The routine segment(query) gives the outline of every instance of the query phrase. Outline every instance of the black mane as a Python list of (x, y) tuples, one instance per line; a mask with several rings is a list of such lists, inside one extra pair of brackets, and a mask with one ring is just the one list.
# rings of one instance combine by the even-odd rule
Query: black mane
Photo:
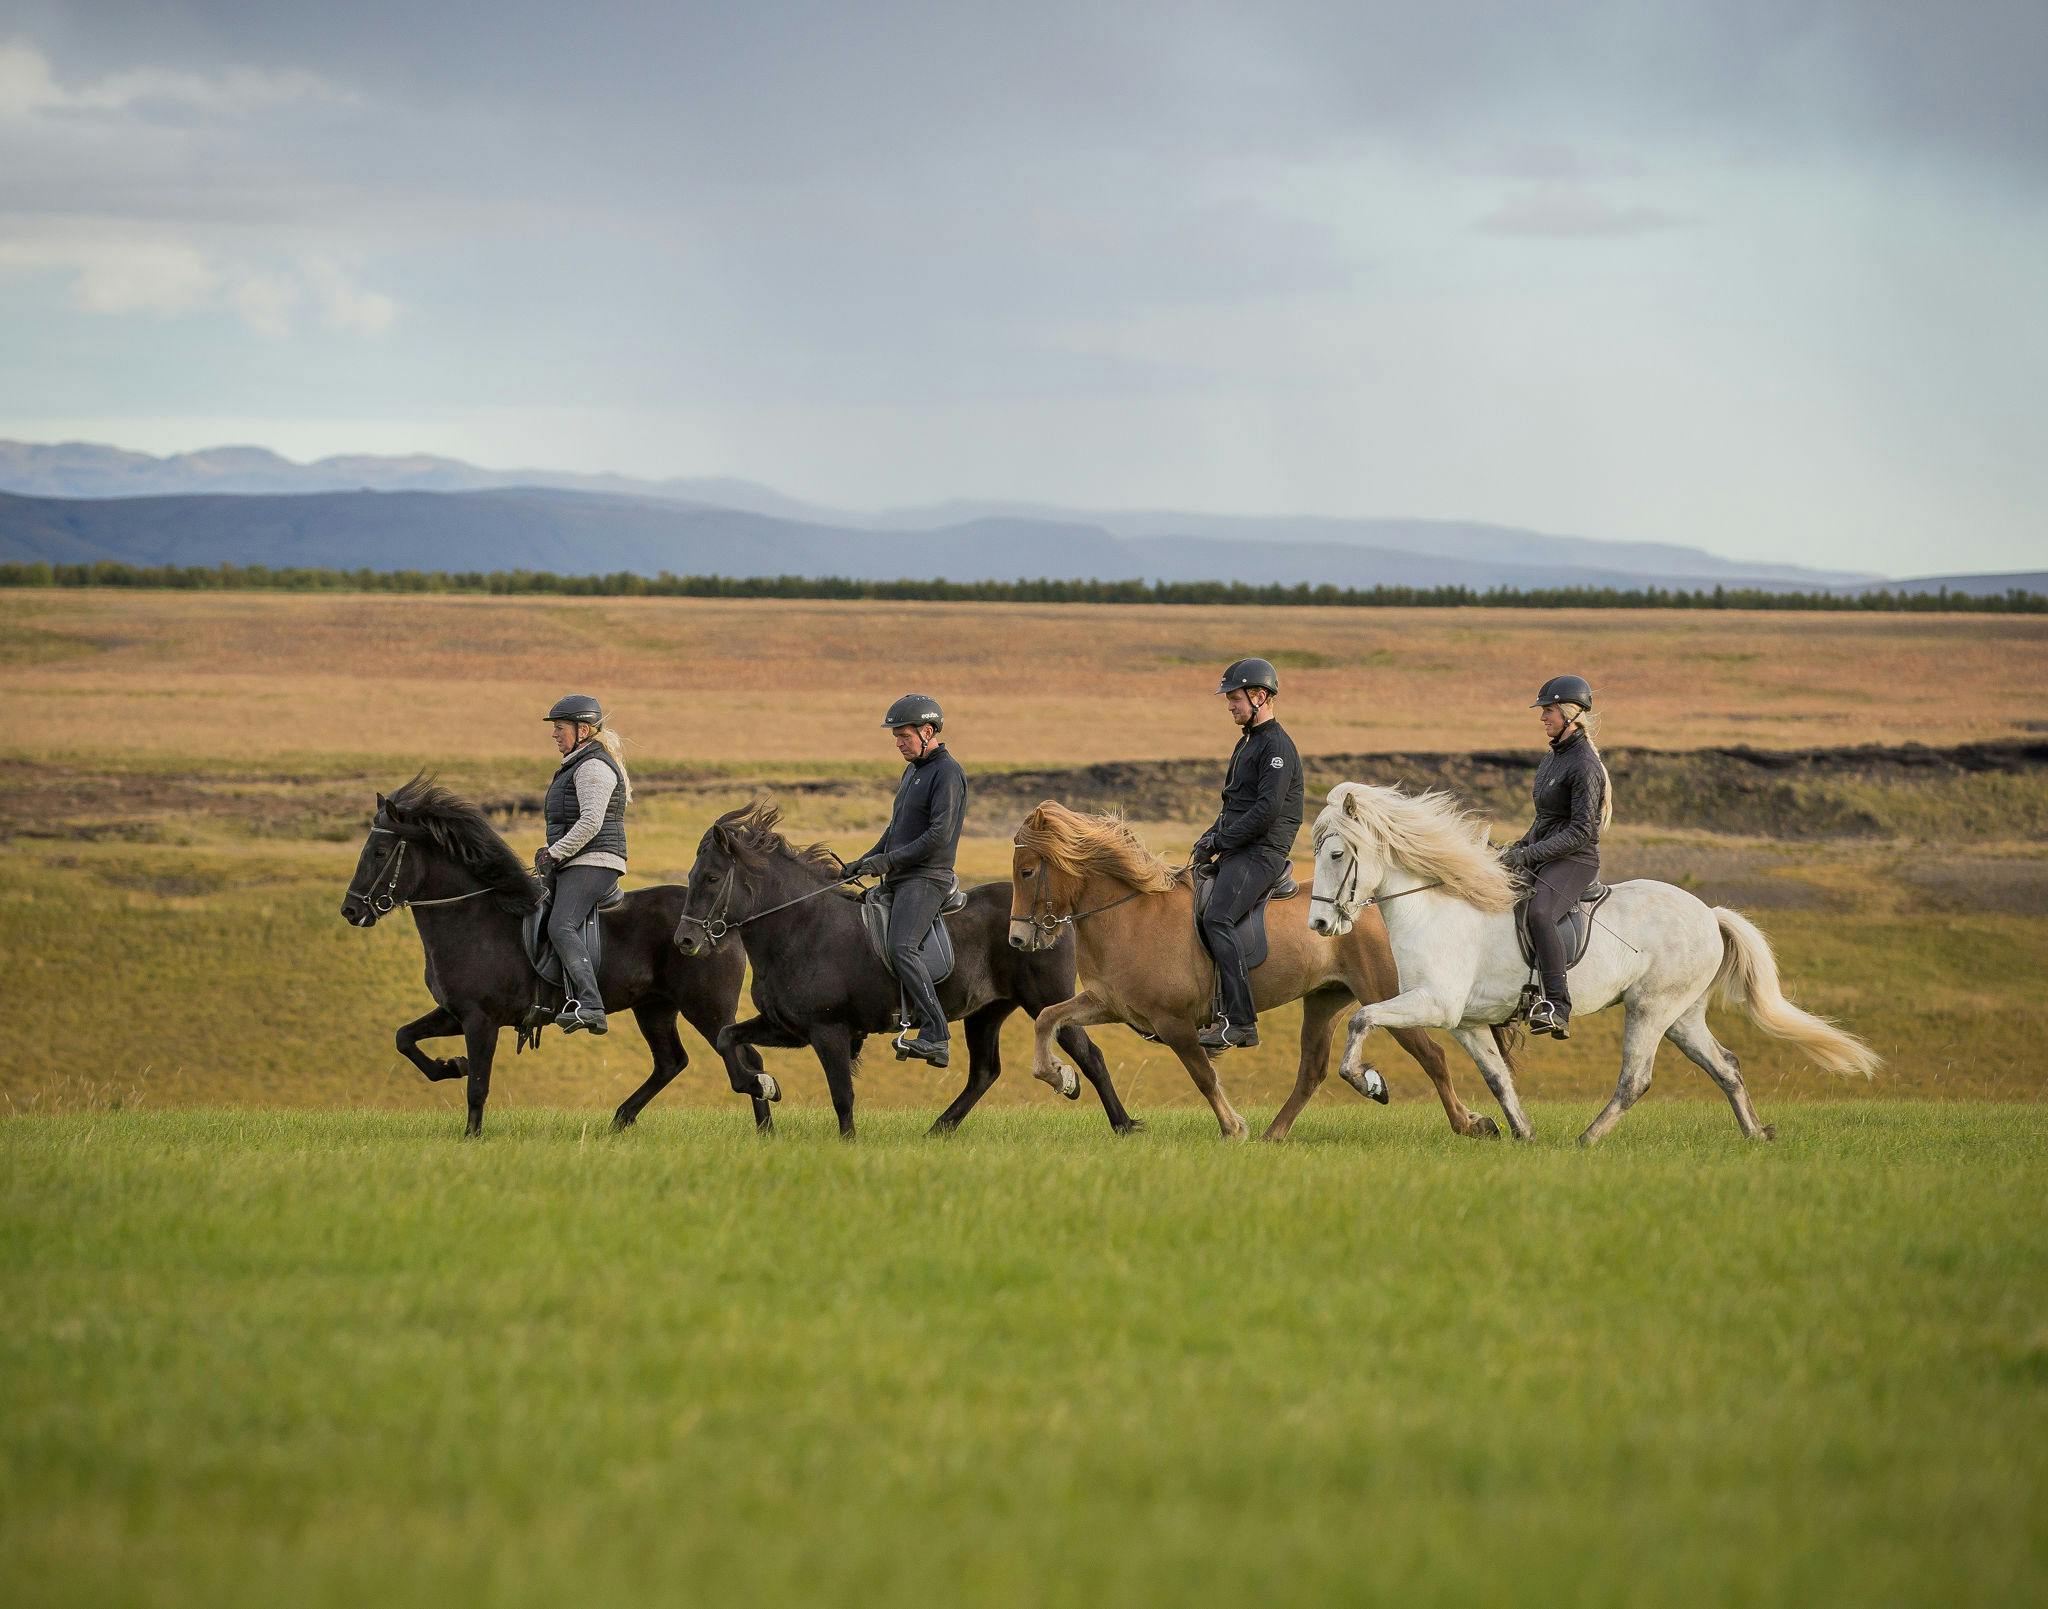
[(417, 775), (384, 800), (385, 811), (400, 827), (414, 830), (502, 896), (496, 903), (507, 909), (525, 912), (539, 904), (543, 888), (478, 807), (426, 776)]
[(783, 857), (811, 870), (839, 877), (845, 869), (838, 856), (822, 844), (794, 846), (779, 831), (780, 807), (764, 801), (757, 801), (724, 814), (714, 823), (714, 831), (737, 858), (755, 868), (772, 856)]

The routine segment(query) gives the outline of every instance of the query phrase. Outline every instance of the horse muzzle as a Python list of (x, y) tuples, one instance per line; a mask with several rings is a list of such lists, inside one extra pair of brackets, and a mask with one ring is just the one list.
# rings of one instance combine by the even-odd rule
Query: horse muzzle
[(1028, 953), (1045, 948), (1045, 934), (1031, 919), (1012, 916), (1008, 925), (1008, 941), (1012, 948)]

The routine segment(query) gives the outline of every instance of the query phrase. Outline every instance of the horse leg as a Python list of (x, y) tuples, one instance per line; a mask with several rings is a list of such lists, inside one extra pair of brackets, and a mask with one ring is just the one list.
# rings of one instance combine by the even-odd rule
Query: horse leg
[[(1515, 1087), (1512, 1070), (1495, 1042), (1491, 1029), (1482, 1027), (1474, 1029), (1456, 1028), (1451, 1030), (1453, 1038), (1465, 1049), (1479, 1069), (1507, 1119), (1510, 1132), (1516, 1140), (1527, 1141), (1533, 1137), (1533, 1128), (1522, 1107)], [(1481, 1132), (1497, 1136), (1498, 1128), (1488, 1118)]]
[(1668, 1022), (1647, 1016), (1634, 1004), (1627, 1009), (1623, 1035), (1622, 1065), (1615, 1093), (1580, 1137), (1580, 1145), (1591, 1146), (1604, 1137), (1650, 1086), (1656, 1050), (1669, 1026)]
[(1705, 1020), (1704, 997), (1687, 1010), (1664, 1035), (1701, 1069), (1724, 1091), (1744, 1136), (1754, 1140), (1775, 1140), (1775, 1126), (1763, 1124), (1754, 1109), (1740, 1071), (1739, 1059), (1713, 1036)]
[(1162, 1033), (1160, 1037), (1182, 1062), (1196, 1086), (1208, 1101), (1219, 1123), (1223, 1137), (1227, 1139), (1241, 1139), (1247, 1136), (1247, 1126), (1220, 1086), (1209, 1055), (1196, 1041), (1193, 1029), (1177, 1023), (1170, 1033)]
[(1427, 1032), (1418, 1028), (1398, 1028), (1390, 1030), (1393, 1037), (1423, 1069), (1432, 1081), (1453, 1132), (1466, 1137), (1499, 1137), (1499, 1127), (1492, 1119), (1472, 1112), (1462, 1101), (1455, 1090), (1448, 1060), (1441, 1047)]
[(824, 1069), (842, 1140), (851, 1140), (855, 1135), (852, 1044), (849, 1030), (841, 1024), (819, 1024), (810, 1030), (809, 1043)]
[(654, 1059), (653, 1070), (647, 1080), (616, 1109), (612, 1125), (614, 1132), (630, 1127), (651, 1100), (662, 1091), (687, 1064), (688, 1056), (676, 1028), (676, 1010), (670, 1002), (648, 999), (634, 1004), (632, 1011)]
[(481, 1133), (484, 1109), (488, 1098), (492, 1065), (499, 1034), (499, 1025), (474, 1008), (463, 1017), (467, 1067), (467, 1117), (465, 1137), (477, 1137)]
[(1058, 1061), (1050, 1049), (1054, 1038), (1070, 1026), (1092, 1025), (1121, 1020), (1106, 1004), (1091, 992), (1085, 990), (1067, 1000), (1045, 1007), (1034, 1018), (1034, 1076), (1071, 1100), (1078, 1094), (1078, 1078), (1072, 1067)]
[(743, 1022), (727, 1024), (718, 1029), (713, 1042), (727, 1070), (731, 1089), (752, 1099), (757, 1130), (765, 1134), (774, 1131), (769, 1104), (782, 1098), (778, 1081), (766, 1071), (754, 1048), (763, 1045), (798, 1049), (810, 1042), (761, 1015)]
[(1114, 1131), (1120, 1135), (1141, 1131), (1145, 1125), (1129, 1115), (1115, 1089), (1104, 1058), (1098, 1047), (1080, 1026), (1071, 1024), (1058, 1031), (1059, 1043), (1075, 1061), (1096, 1091)]
[(397, 1029), (396, 1034), (397, 1050), (432, 1082), (464, 1077), (468, 1067), (462, 1057), (444, 1059), (427, 1057), (416, 1048), (420, 1040), (453, 1036), (464, 1032), (462, 1020), (444, 1005)]
[(963, 1025), (969, 1053), (969, 1068), (966, 1082), (961, 1092), (928, 1129), (929, 1137), (951, 1135), (1000, 1075), (1000, 1032), (1002, 1024), (1015, 1008), (1015, 1002), (1003, 1000), (982, 1007), (968, 1016)]
[[(680, 1006), (682, 1016), (707, 1042), (716, 1048), (719, 1034), (729, 1021), (715, 1003), (692, 993), (684, 996)], [(765, 1066), (758, 1052), (749, 1044), (739, 1050), (742, 1068), (749, 1078), (758, 1080), (766, 1077)], [(769, 1101), (756, 1095), (750, 1097), (757, 1129), (772, 1133), (772, 1109)], [(734, 1081), (735, 1092), (748, 1093), (753, 1085), (744, 1088)], [(687, 1065), (687, 1051), (682, 1064)]]
[(1325, 988), (1303, 996), (1297, 1078), (1293, 1089), (1261, 1138), (1275, 1142), (1286, 1138), (1299, 1115), (1327, 1076), (1332, 1023), (1350, 999), (1343, 989)]

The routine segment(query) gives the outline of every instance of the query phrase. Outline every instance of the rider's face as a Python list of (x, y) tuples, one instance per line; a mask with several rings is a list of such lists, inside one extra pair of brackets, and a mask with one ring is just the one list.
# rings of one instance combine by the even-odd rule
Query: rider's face
[(1226, 706), (1234, 722), (1242, 727), (1250, 721), (1256, 712), (1252, 692), (1247, 689), (1236, 689), (1226, 694)]
[(552, 722), (553, 736), (559, 753), (567, 755), (576, 747), (578, 739), (578, 723), (561, 720)]
[(934, 729), (929, 726), (906, 726), (894, 727), (892, 734), (898, 752), (905, 761), (912, 761), (920, 757), (936, 734)]
[(1539, 714), (1543, 730), (1547, 738), (1554, 740), (1563, 732), (1568, 721), (1562, 707), (1558, 705), (1548, 705), (1540, 708)]

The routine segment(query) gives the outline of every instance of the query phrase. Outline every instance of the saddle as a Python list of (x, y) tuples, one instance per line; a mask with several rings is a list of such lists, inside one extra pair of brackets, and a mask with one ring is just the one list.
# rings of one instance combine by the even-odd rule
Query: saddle
[[(955, 954), (945, 917), (964, 908), (968, 896), (955, 879), (920, 947), (920, 954), (935, 986), (949, 978), (955, 963)], [(893, 977), (896, 973), (889, 954), (888, 929), (893, 892), (886, 882), (870, 888), (861, 896), (860, 907), (864, 930), (871, 950)]]
[[(1290, 899), (1299, 893), (1299, 885), (1292, 872), (1291, 865), (1284, 865), (1274, 883), (1253, 905), (1237, 926), (1238, 941), (1246, 962), (1247, 972), (1254, 970), (1268, 958), (1268, 944), (1265, 923), (1265, 910), (1268, 903)], [(1214, 872), (1197, 867), (1194, 883), (1193, 913), (1198, 941), (1201, 941), (1201, 920), (1213, 892)], [(1212, 1015), (1222, 1015), (1221, 978), (1218, 972), (1212, 982)]]
[[(521, 919), (521, 941), (536, 981), (533, 999), (519, 1025), (515, 1054), (531, 1044), (538, 1045), (539, 1030), (551, 1022), (566, 996), (562, 963), (548, 936), (547, 926), (555, 896), (552, 882), (539, 905)], [(623, 905), (626, 891), (616, 884), (587, 917), (582, 936), (594, 969), (601, 967), (602, 915)]]
[[(1597, 881), (1589, 885), (1579, 902), (1559, 919), (1557, 926), (1564, 943), (1568, 967), (1575, 966), (1582, 960), (1590, 942), (1593, 915), (1612, 893), (1612, 886)], [(1517, 904), (1515, 915), (1515, 931), (1525, 964), (1535, 966), (1535, 958), (1524, 919), (1527, 902), (1526, 898)]]

